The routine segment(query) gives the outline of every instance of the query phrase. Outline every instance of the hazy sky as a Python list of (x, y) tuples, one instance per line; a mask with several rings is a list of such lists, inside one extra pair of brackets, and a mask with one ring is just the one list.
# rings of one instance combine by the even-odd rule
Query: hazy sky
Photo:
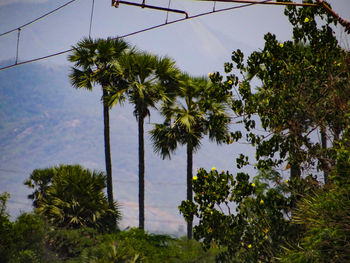
[[(186, 70), (193, 74), (206, 74), (211, 71), (221, 69), (225, 61), (229, 60), (232, 50), (239, 48), (246, 52), (250, 52), (263, 45), (263, 35), (268, 32), (275, 33), (280, 41), (291, 39), (291, 28), (287, 19), (283, 14), (283, 7), (279, 6), (256, 5), (209, 15), (169, 25), (127, 38), (129, 42), (142, 49), (162, 55), (168, 55), (174, 58), (182, 69)], [(50, 54), (68, 49), (83, 37), (88, 35), (92, 0), (77, 0), (59, 11), (45, 18), (22, 29), (19, 45), (19, 61), (26, 60)], [(92, 28), (92, 37), (119, 36), (166, 22), (166, 12), (140, 8), (121, 4), (119, 8), (111, 7), (111, 0), (95, 0), (95, 4)], [(0, 0), (0, 32), (4, 32), (17, 27), (31, 20), (68, 2), (68, 0)], [(189, 16), (213, 10), (213, 3), (184, 0), (171, 0), (171, 7), (187, 11)], [(17, 30), (5, 36), (0, 37), (0, 60), (9, 59), (15, 60), (16, 52)], [(350, 0), (332, 0), (333, 9), (345, 18), (350, 14)], [(46, 63), (66, 63), (66, 54), (44, 61)], [(169, 0), (146, 0), (147, 4), (166, 7)], [(238, 6), (242, 4), (232, 4), (216, 3), (216, 10), (225, 7)], [(169, 21), (184, 17), (182, 14), (169, 13)], [(346, 38), (338, 33), (346, 44)], [(141, 2), (141, 0), (130, 0), (136, 2)]]

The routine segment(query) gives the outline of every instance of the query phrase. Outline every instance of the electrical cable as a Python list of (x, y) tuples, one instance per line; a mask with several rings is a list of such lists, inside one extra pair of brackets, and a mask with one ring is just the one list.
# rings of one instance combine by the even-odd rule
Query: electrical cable
[(24, 24), (18, 27), (13, 29), (0, 34), (0, 37), (10, 33), (27, 26), (47, 16), (55, 12), (72, 3), (78, 0), (71, 0), (63, 5), (39, 17)]
[[(156, 182), (158, 181), (154, 182), (147, 181), (144, 183), (151, 185), (165, 185), (178, 186), (182, 186), (187, 185), (183, 183), (179, 183), (163, 182)], [(116, 179), (118, 180), (114, 180), (118, 183), (135, 184), (139, 183), (137, 182), (139, 181), (134, 181), (124, 180)]]
[(275, 5), (294, 6), (304, 6), (313, 7), (317, 7), (319, 6), (318, 4), (310, 3), (304, 3), (286, 2), (276, 2), (272, 0), (271, 0), (264, 2), (259, 2), (255, 0), (195, 0), (197, 1), (212, 2), (212, 1), (216, 2), (233, 3), (245, 3), (262, 4)]
[[(162, 27), (168, 25), (180, 22), (187, 20), (196, 18), (216, 13), (223, 12), (255, 5), (258, 3), (249, 3), (249, 4), (219, 9), (214, 11), (205, 12), (184, 18), (179, 19), (166, 23), (164, 23), (153, 26), (126, 34), (122, 36), (111, 38), (112, 40), (129, 37), (138, 34), (145, 32)], [(60, 55), (73, 51), (73, 48), (62, 51), (44, 56), (29, 60), (24, 61), (14, 64), (6, 66), (0, 68), (0, 71), (17, 66), (34, 62), (42, 60)], [(270, 0), (265, 0), (260, 2), (259, 3), (261, 3), (272, 1)], [(71, 1), (75, 1), (77, 0), (73, 0)]]
[(10, 169), (0, 168), (0, 174), (1, 172), (20, 174), (27, 173), (26, 171), (20, 170), (16, 170)]

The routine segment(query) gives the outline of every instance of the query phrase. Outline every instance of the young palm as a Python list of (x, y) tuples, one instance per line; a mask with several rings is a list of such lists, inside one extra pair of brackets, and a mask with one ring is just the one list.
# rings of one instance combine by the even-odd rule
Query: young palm
[[(175, 151), (178, 144), (182, 145), (186, 145), (187, 151), (187, 200), (192, 200), (193, 154), (201, 147), (201, 140), (207, 133), (210, 139), (220, 143), (224, 141), (228, 132), (229, 119), (225, 109), (226, 96), (220, 97), (215, 96), (215, 87), (204, 78), (195, 78), (184, 74), (179, 86), (177, 96), (177, 100), (171, 103), (164, 103), (162, 109), (162, 115), (165, 117), (164, 124), (155, 124), (154, 128), (151, 132), (151, 140), (153, 141), (154, 151), (159, 154), (164, 158), (171, 158), (171, 153)], [(190, 240), (192, 237), (192, 231), (193, 225), (192, 221), (187, 221), (187, 235)]]
[(115, 229), (117, 221), (120, 219), (120, 215), (117, 204), (115, 202), (113, 208), (110, 207), (104, 192), (106, 185), (106, 178), (103, 172), (91, 171), (78, 165), (62, 165), (45, 169), (35, 169), (25, 184), (34, 190), (33, 195), (29, 196), (39, 213), (45, 217), (49, 222), (58, 227), (74, 228), (89, 227), (98, 229), (102, 231)]
[[(120, 69), (128, 82), (128, 87), (126, 93), (129, 101), (134, 107), (134, 114), (138, 122), (139, 162), (139, 228), (144, 230), (144, 183), (145, 171), (144, 148), (144, 121), (147, 116), (150, 116), (150, 108), (156, 108), (156, 104), (161, 100), (170, 101), (173, 88), (179, 71), (175, 66), (175, 62), (166, 57), (160, 58), (148, 53), (142, 52), (124, 56), (118, 63)], [(111, 89), (109, 102), (111, 106), (119, 102), (115, 98), (119, 97), (118, 90)]]
[(111, 160), (109, 122), (109, 107), (105, 99), (108, 95), (107, 87), (111, 85), (111, 79), (114, 78), (114, 84), (123, 85), (122, 76), (111, 76), (111, 68), (117, 60), (128, 52), (129, 48), (128, 43), (121, 39), (101, 39), (93, 40), (90, 38), (85, 38), (74, 47), (72, 53), (68, 56), (69, 61), (75, 63), (69, 76), (73, 87), (78, 88), (84, 88), (91, 91), (94, 85), (97, 84), (101, 86), (103, 93), (102, 99), (103, 103), (104, 134), (105, 157), (107, 180), (107, 191), (108, 201), (112, 208), (113, 205), (112, 165)]

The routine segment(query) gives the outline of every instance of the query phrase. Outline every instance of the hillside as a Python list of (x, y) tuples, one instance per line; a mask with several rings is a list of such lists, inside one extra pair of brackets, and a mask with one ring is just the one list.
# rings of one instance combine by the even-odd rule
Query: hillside
[[(78, 163), (88, 168), (104, 170), (103, 126), (102, 119), (101, 91), (97, 86), (94, 92), (73, 89), (69, 83), (68, 75), (69, 67), (49, 67), (39, 64), (29, 64), (0, 72), (0, 192), (7, 191), (12, 194), (9, 204), (10, 212), (14, 217), (21, 211), (31, 210), (30, 203), (25, 196), (30, 192), (24, 187), (23, 182), (29, 175), (33, 169), (51, 166), (63, 163), (68, 164)], [(185, 197), (185, 188), (186, 160), (185, 151), (180, 148), (172, 159), (164, 161), (154, 154), (146, 133), (146, 228), (153, 231), (162, 231), (173, 232), (182, 231), (184, 222), (178, 212), (177, 207)], [(137, 127), (131, 106), (127, 105), (111, 110), (111, 141), (115, 198), (121, 203), (124, 215), (123, 226), (137, 225)], [(201, 167), (209, 168), (214, 165), (220, 169), (231, 169), (234, 163), (233, 152), (236, 149), (231, 146), (219, 147), (212, 143), (204, 142), (202, 148), (194, 157), (194, 169)], [(150, 122), (146, 121), (146, 130), (152, 127), (151, 123), (160, 118), (153, 112)]]

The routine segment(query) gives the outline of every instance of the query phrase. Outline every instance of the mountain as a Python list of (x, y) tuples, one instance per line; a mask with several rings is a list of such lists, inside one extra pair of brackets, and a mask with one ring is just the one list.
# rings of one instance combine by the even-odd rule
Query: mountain
[[(15, 217), (22, 211), (27, 211), (31, 209), (30, 201), (26, 197), (30, 192), (23, 184), (33, 170), (61, 164), (80, 164), (87, 168), (104, 170), (103, 120), (101, 98), (102, 93), (99, 86), (92, 92), (72, 88), (68, 80), (69, 66), (50, 66), (39, 64), (28, 64), (0, 71), (0, 192), (8, 191), (12, 196), (9, 202), (10, 213)], [(161, 119), (154, 111), (146, 127), (146, 229), (151, 231), (180, 232), (184, 231), (185, 222), (179, 214), (177, 207), (186, 196), (186, 157), (184, 148), (180, 148), (171, 160), (164, 160), (153, 154), (147, 131), (152, 128), (152, 123)], [(121, 204), (124, 217), (121, 226), (136, 226), (138, 222), (137, 198), (138, 194), (137, 124), (130, 105), (113, 108), (110, 114), (114, 196)], [(194, 169), (201, 167), (209, 169), (213, 166), (226, 170), (233, 168), (234, 152), (247, 151), (241, 147), (219, 147), (204, 140), (201, 150), (194, 157)]]

